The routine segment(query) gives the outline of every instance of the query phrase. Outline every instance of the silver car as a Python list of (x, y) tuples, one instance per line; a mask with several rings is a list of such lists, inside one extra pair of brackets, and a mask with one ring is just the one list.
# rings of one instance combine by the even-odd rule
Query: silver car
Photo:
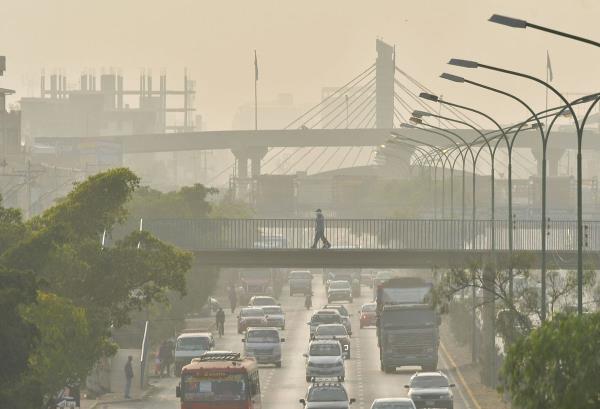
[(280, 328), (281, 330), (285, 330), (285, 315), (281, 307), (277, 305), (273, 305), (271, 306), (265, 306), (259, 307), (264, 311), (267, 321), (267, 325), (274, 327)]
[(300, 402), (305, 409), (320, 409), (324, 408), (333, 409), (348, 409), (350, 405), (355, 402), (355, 398), (349, 398), (346, 390), (342, 384), (329, 382), (322, 383), (314, 383), (309, 386), (305, 399), (300, 399)]
[(371, 405), (371, 409), (417, 409), (412, 399), (404, 397), (399, 397), (397, 398), (383, 398), (375, 399)]
[(244, 344), (244, 355), (255, 358), (259, 364), (273, 364), (279, 368), (282, 364), (282, 351), (281, 344), (286, 341), (284, 338), (280, 338), (279, 329), (267, 327), (251, 327), (247, 329), (245, 338), (241, 339)]
[(343, 353), (341, 345), (338, 340), (315, 340), (310, 343), (308, 353), (303, 354), (306, 359), (306, 381), (309, 382), (317, 378), (337, 378), (338, 381), (344, 381), (345, 377), (345, 369)]

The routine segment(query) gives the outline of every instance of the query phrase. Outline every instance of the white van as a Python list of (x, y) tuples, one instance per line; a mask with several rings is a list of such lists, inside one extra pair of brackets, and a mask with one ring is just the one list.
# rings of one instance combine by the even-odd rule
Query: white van
[(242, 340), (244, 344), (244, 355), (250, 357), (254, 357), (259, 364), (273, 364), (280, 369), (282, 362), (282, 352), (281, 343), (285, 342), (285, 339), (280, 337), (278, 329), (273, 327), (251, 327), (247, 329), (245, 336)]
[(206, 352), (212, 350), (215, 345), (214, 339), (212, 334), (208, 332), (191, 332), (179, 335), (176, 342), (175, 351), (175, 374), (179, 374), (182, 367), (190, 363), (193, 358), (197, 358)]

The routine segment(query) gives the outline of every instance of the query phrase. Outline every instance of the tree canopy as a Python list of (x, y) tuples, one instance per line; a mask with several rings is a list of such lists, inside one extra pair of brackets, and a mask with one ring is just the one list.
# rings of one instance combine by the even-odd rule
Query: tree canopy
[(521, 409), (540, 409), (544, 408), (563, 409), (594, 409), (600, 407), (600, 332), (600, 313), (579, 316), (573, 314), (556, 316), (535, 329), (526, 337), (520, 338), (509, 348), (502, 371), (506, 386), (515, 404)]
[[(53, 207), (26, 223), (21, 220), (20, 212), (0, 207), (0, 295), (1, 311), (0, 342), (18, 337), (20, 342), (2, 342), (15, 347), (14, 351), (3, 347), (2, 352), (11, 353), (3, 361), (3, 368), (7, 368), (6, 378), (0, 378), (0, 407), (20, 407), (12, 398), (25, 393), (34, 402), (48, 402), (50, 397), (68, 382), (82, 380), (98, 359), (115, 351), (109, 337), (111, 328), (117, 328), (129, 322), (130, 314), (152, 304), (166, 302), (168, 292), (186, 293), (185, 277), (192, 264), (192, 255), (157, 239), (147, 232), (132, 231), (109, 247), (101, 247), (102, 233), (125, 221), (128, 213), (127, 203), (139, 186), (139, 178), (128, 169), (117, 168), (92, 176), (78, 185)], [(197, 204), (205, 194), (199, 187), (185, 192), (190, 201)]]

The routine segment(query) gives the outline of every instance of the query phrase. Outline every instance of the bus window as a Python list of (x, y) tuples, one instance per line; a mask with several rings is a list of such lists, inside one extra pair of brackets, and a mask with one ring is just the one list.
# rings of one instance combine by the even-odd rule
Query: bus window
[(183, 377), (182, 382), (182, 397), (184, 401), (193, 402), (235, 401), (240, 401), (247, 400), (248, 388), (248, 383), (244, 374), (229, 374), (217, 377), (207, 373), (207, 376), (194, 376), (194, 375)]

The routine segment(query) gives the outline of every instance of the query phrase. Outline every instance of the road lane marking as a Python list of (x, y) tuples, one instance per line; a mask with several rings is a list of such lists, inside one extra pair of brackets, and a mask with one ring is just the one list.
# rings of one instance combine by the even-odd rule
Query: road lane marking
[[(482, 409), (479, 403), (475, 397), (472, 391), (465, 380), (459, 368), (443, 344), (440, 340), (440, 345), (443, 352), (446, 360), (453, 366), (460, 381), (462, 385), (463, 385), (476, 409)], [(468, 402), (463, 398), (468, 407)], [(460, 393), (460, 388), (459, 391)]]

